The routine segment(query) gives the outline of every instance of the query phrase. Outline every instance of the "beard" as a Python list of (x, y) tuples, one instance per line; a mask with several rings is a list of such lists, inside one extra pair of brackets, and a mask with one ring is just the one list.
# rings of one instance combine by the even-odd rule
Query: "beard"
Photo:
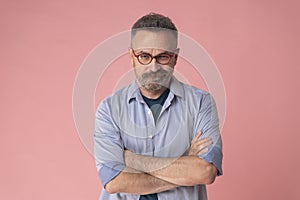
[(173, 68), (172, 70), (168, 70), (160, 69), (159, 70), (155, 72), (151, 72), (140, 74), (137, 71), (135, 67), (135, 71), (136, 77), (139, 83), (142, 87), (148, 91), (153, 92), (161, 90), (164, 87), (168, 88), (170, 83), (170, 81), (173, 75)]

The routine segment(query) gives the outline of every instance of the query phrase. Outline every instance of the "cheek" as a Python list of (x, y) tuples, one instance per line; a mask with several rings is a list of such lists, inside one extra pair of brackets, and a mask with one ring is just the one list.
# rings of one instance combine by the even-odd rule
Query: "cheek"
[(171, 63), (171, 66), (173, 69), (176, 64), (177, 60), (175, 58)]
[(174, 66), (172, 64), (171, 66), (167, 66), (163, 67), (163, 70), (168, 72), (172, 72), (174, 70)]
[(143, 74), (145, 70), (143, 68), (135, 66), (134, 68), (137, 75), (142, 75)]
[(172, 66), (173, 69), (175, 65), (176, 65), (177, 61), (177, 56), (173, 57), (175, 58), (172, 58), (170, 65)]

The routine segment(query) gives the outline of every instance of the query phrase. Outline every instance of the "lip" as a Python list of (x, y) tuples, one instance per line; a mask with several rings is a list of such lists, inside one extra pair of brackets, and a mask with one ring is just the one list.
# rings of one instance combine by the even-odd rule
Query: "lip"
[(151, 80), (160, 80), (166, 76), (167, 75), (161, 74), (156, 76), (150, 77)]
[(162, 79), (160, 78), (155, 78), (150, 80), (154, 81), (160, 81)]

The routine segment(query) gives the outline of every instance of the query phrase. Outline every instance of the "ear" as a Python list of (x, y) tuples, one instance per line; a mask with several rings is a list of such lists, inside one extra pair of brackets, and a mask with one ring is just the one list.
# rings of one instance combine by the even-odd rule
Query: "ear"
[(131, 48), (129, 48), (130, 61), (132, 66), (134, 66), (134, 57), (133, 52)]
[(178, 47), (174, 52), (175, 56), (173, 65), (175, 66), (177, 62), (177, 60), (179, 53), (180, 49)]
[(178, 48), (173, 52), (177, 55), (179, 54), (180, 48)]

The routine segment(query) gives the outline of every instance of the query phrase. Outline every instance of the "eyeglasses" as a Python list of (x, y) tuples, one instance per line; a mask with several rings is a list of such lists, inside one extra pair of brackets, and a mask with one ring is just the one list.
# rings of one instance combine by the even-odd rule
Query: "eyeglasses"
[(173, 53), (162, 53), (155, 56), (152, 56), (151, 54), (144, 52), (142, 52), (138, 54), (135, 53), (133, 49), (132, 50), (132, 51), (134, 55), (137, 59), (139, 63), (143, 65), (147, 65), (151, 63), (153, 59), (154, 58), (155, 58), (157, 63), (164, 65), (168, 65), (173, 57), (177, 55)]

